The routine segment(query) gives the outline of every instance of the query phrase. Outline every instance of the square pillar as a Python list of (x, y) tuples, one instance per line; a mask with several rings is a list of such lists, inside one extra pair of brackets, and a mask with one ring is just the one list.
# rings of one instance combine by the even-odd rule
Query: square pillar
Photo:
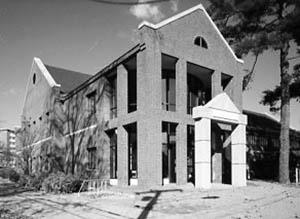
[(128, 104), (128, 100), (127, 102), (128, 96), (128, 76), (128, 72), (124, 66), (123, 65), (119, 65), (117, 68), (117, 116), (119, 117), (123, 116), (127, 114)]
[(129, 172), (128, 167), (128, 134), (126, 130), (123, 126), (121, 126), (117, 128), (117, 171), (118, 185), (124, 186), (128, 185), (129, 176), (128, 175)]
[(177, 62), (176, 65), (176, 111), (182, 114), (186, 114), (187, 108), (187, 63), (185, 59), (180, 58)]
[(158, 45), (148, 45), (146, 49), (142, 51), (137, 54), (137, 110), (143, 113), (146, 113), (151, 110), (151, 113), (156, 110), (161, 110), (162, 106), (161, 107), (162, 102), (161, 91), (161, 54)]
[(231, 154), (232, 160), (232, 185), (235, 186), (246, 186), (246, 126), (243, 124), (238, 124), (233, 131), (231, 135), (232, 142), (232, 146), (231, 150), (232, 150)]
[(207, 189), (211, 187), (211, 120), (208, 118), (203, 118), (195, 121), (195, 187), (198, 188), (202, 188)]
[(138, 184), (143, 186), (152, 185), (150, 186), (157, 185), (162, 185), (162, 142), (161, 138), (162, 138), (161, 132), (162, 128), (161, 125), (161, 121), (154, 119), (144, 119), (137, 122), (137, 141), (138, 163)]
[(211, 98), (213, 98), (217, 95), (223, 92), (223, 90), (221, 84), (221, 72), (219, 70), (215, 70), (212, 75), (211, 80)]
[(176, 128), (176, 180), (177, 184), (182, 185), (187, 183), (187, 126), (184, 124), (178, 124)]

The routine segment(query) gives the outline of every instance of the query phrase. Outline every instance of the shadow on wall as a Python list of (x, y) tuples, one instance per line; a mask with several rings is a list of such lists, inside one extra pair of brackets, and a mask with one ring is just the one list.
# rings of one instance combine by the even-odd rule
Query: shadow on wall
[[(39, 173), (48, 173), (57, 171), (61, 171), (70, 174), (89, 175), (86, 177), (106, 178), (109, 174), (109, 141), (108, 137), (104, 131), (106, 123), (104, 116), (105, 112), (103, 110), (106, 99), (109, 98), (109, 87), (107, 80), (104, 78), (97, 83), (90, 85), (64, 101), (58, 100), (54, 91), (51, 97), (53, 106), (50, 114), (47, 126), (52, 137), (51, 141), (41, 143), (40, 148), (30, 155), (36, 159), (32, 164), (32, 169)], [(95, 148), (96, 154), (94, 162), (94, 168), (90, 168), (90, 155), (87, 150), (90, 148)], [(91, 91), (95, 94), (94, 99), (86, 98)]]

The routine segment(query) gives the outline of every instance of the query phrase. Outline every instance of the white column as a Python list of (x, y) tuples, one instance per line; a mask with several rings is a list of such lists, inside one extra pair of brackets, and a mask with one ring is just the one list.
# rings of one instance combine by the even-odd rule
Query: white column
[(202, 118), (201, 120), (195, 121), (195, 187), (198, 188), (202, 188), (207, 189), (211, 187), (211, 120), (207, 118)]
[(233, 131), (231, 135), (232, 143), (232, 185), (235, 186), (246, 186), (246, 126), (243, 124), (238, 124), (236, 128)]

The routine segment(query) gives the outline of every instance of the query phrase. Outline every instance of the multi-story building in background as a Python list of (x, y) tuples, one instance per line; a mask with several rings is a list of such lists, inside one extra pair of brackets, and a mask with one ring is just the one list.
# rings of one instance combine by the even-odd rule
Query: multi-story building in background
[(15, 164), (15, 156), (14, 156), (16, 153), (16, 135), (14, 130), (6, 128), (1, 128), (0, 131), (0, 150), (2, 155), (1, 157), (2, 159), (0, 164), (1, 166), (6, 165), (14, 166)]

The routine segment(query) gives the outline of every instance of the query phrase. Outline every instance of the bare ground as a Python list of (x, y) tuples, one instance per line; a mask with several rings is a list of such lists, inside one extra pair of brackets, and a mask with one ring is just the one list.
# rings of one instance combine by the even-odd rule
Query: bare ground
[(59, 195), (28, 192), (16, 194), (12, 196), (0, 197), (0, 206), (5, 207), (15, 212), (35, 218), (79, 218), (83, 219), (92, 218), (300, 218), (300, 186), (292, 185), (280, 185), (276, 183), (270, 183), (258, 181), (249, 181), (247, 187), (241, 188), (234, 188), (230, 186), (224, 186), (216, 185), (210, 190), (201, 190), (195, 189), (190, 185), (182, 187), (175, 186), (159, 187), (149, 190), (145, 190), (141, 188), (114, 188), (106, 191), (98, 195), (94, 194), (84, 193), (79, 196), (75, 194)]

